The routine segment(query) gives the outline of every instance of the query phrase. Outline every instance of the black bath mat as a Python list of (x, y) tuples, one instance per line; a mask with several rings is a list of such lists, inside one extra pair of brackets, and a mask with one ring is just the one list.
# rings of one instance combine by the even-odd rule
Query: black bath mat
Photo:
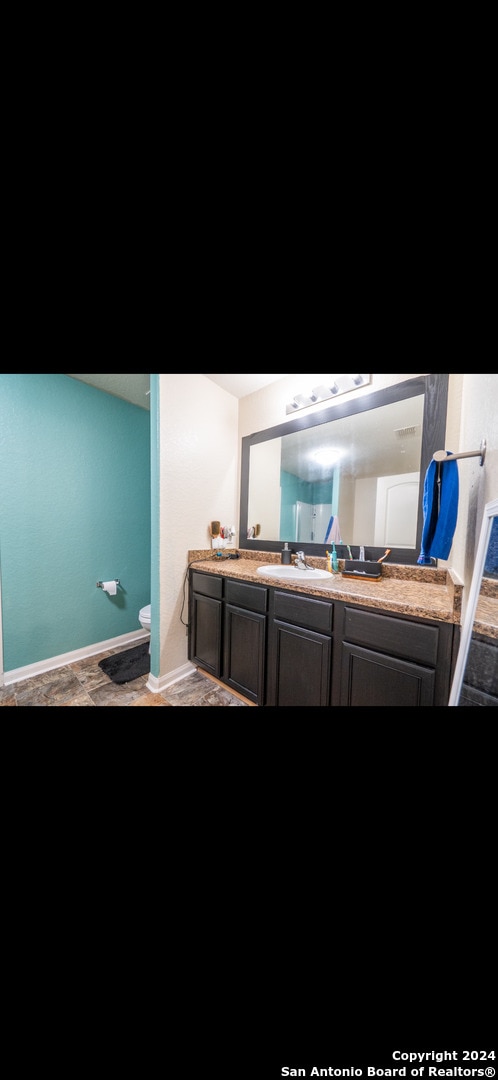
[(136, 647), (108, 657), (99, 662), (99, 666), (106, 675), (115, 683), (120, 684), (132, 681), (150, 672), (149, 638), (147, 640)]

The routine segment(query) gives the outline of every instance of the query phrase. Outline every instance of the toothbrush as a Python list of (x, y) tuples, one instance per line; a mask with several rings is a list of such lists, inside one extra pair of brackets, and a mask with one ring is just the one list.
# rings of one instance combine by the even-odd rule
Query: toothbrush
[(380, 563), (390, 554), (391, 550), (392, 549), (386, 549), (386, 550), (383, 556), (378, 559), (377, 562)]

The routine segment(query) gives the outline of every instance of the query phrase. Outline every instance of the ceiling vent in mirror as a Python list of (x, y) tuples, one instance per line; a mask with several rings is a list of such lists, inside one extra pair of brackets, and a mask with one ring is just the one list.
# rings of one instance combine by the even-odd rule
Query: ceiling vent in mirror
[(420, 425), (413, 425), (395, 429), (394, 430), (395, 436), (401, 439), (412, 436), (418, 435), (420, 431)]

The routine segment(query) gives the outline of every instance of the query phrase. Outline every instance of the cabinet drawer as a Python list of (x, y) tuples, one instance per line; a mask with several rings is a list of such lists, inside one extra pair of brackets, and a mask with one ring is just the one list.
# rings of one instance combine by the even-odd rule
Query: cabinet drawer
[(343, 637), (345, 641), (351, 642), (380, 651), (386, 652), (393, 656), (402, 657), (418, 663), (435, 667), (437, 662), (439, 635), (438, 627), (406, 621), (385, 615), (380, 615), (346, 606), (344, 613), (344, 624)]
[(333, 625), (333, 604), (288, 592), (275, 590), (274, 598), (275, 618), (298, 624), (300, 626), (310, 629), (331, 634)]
[(258, 613), (266, 613), (268, 601), (268, 591), (267, 587), (248, 584), (230, 579), (226, 579), (225, 598), (228, 603), (238, 607), (246, 608)]
[(223, 583), (223, 579), (214, 575), (204, 574), (197, 571), (192, 571), (192, 587), (194, 592), (216, 599), (222, 599)]

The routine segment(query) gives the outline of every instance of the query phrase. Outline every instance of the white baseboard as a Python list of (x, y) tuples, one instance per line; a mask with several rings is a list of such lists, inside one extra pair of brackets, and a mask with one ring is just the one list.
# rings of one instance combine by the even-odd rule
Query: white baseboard
[(6, 686), (42, 673), (62, 667), (87, 658), (102, 652), (122, 646), (149, 639), (150, 635), (147, 631), (139, 630), (106, 641), (95, 643), (83, 649), (60, 655), (20, 668), (4, 672), (4, 685)]
[(170, 686), (191, 674), (198, 669), (189, 662), (158, 679), (150, 674), (146, 685), (149, 690), (154, 693), (160, 693)]

